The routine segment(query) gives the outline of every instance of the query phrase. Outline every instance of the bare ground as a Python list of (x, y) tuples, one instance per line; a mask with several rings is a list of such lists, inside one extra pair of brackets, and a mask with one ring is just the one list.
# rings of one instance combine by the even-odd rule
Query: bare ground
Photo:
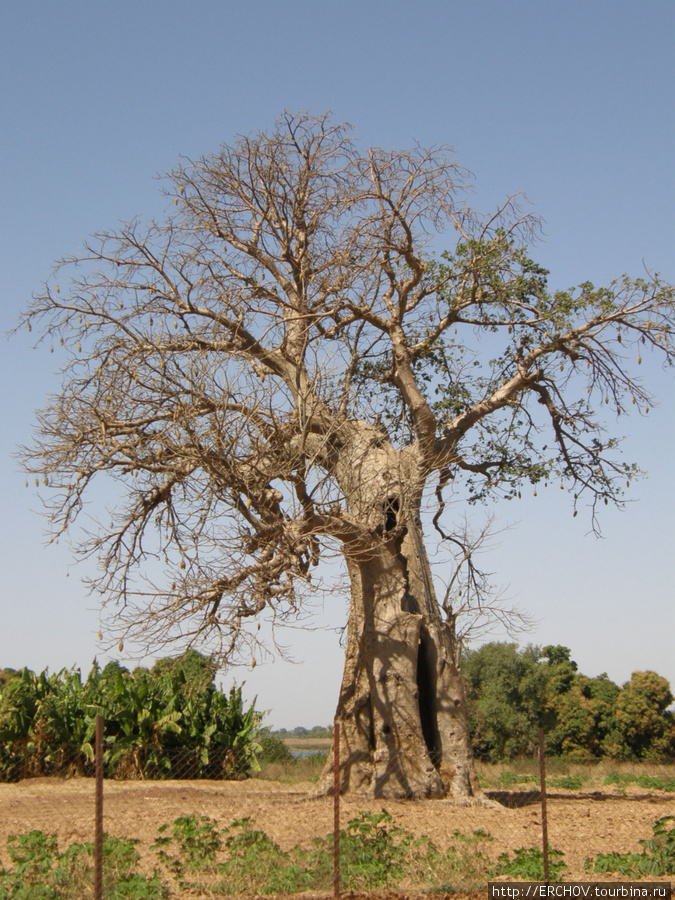
[[(191, 781), (135, 782), (106, 781), (104, 795), (104, 830), (111, 834), (139, 839), (144, 853), (156, 837), (158, 826), (188, 814), (207, 815), (218, 821), (221, 828), (242, 817), (249, 817), (285, 850), (297, 845), (308, 845), (314, 837), (327, 835), (333, 827), (333, 798), (311, 798), (312, 783), (289, 785), (254, 779), (240, 782)], [(548, 800), (549, 844), (565, 853), (566, 880), (584, 880), (583, 860), (600, 852), (640, 852), (639, 840), (650, 837), (652, 821), (664, 815), (675, 815), (675, 796), (657, 791), (648, 797), (638, 789), (628, 789), (624, 798), (600, 792), (592, 797), (559, 796)], [(468, 834), (481, 828), (495, 839), (484, 848), (491, 857), (522, 847), (541, 846), (541, 808), (538, 803), (518, 808), (459, 807), (447, 801), (373, 801), (341, 798), (341, 826), (361, 810), (378, 812), (385, 807), (396, 823), (417, 835), (428, 834), (441, 848), (449, 845), (454, 830)], [(58, 835), (60, 850), (74, 842), (94, 839), (94, 780), (36, 778), (13, 784), (0, 784), (0, 857), (8, 865), (7, 836), (35, 829)], [(381, 896), (395, 897), (391, 891)]]

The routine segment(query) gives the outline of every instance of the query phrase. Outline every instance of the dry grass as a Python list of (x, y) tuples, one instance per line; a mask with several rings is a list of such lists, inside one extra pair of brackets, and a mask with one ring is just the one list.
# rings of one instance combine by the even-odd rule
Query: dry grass
[[(675, 762), (667, 763), (659, 763), (628, 761), (620, 761), (608, 759), (590, 760), (575, 760), (567, 758), (551, 758), (546, 760), (547, 783), (567, 776), (578, 777), (583, 780), (583, 791), (603, 790), (618, 790), (615, 785), (607, 785), (607, 779), (611, 776), (617, 774), (624, 776), (647, 776), (667, 781), (675, 780)], [(508, 762), (492, 763), (476, 762), (476, 768), (482, 788), (494, 788), (503, 783), (504, 776), (508, 777), (508, 773), (532, 779), (532, 783), (538, 785), (539, 779), (539, 764), (537, 759), (516, 759)]]
[(261, 771), (255, 777), (260, 779), (286, 784), (313, 783), (317, 781), (325, 763), (326, 754), (322, 753), (315, 755), (296, 758), (286, 761), (273, 762), (264, 764)]
[[(550, 787), (556, 788), (551, 783), (567, 776), (581, 778), (583, 791), (621, 792), (625, 789), (644, 792), (645, 788), (635, 785), (621, 787), (614, 784), (607, 784), (606, 780), (612, 775), (658, 778), (671, 783), (675, 777), (675, 762), (665, 763), (618, 761), (609, 759), (589, 760), (575, 760), (568, 758), (548, 758), (546, 762), (547, 781)], [(265, 764), (257, 777), (267, 781), (275, 781), (285, 784), (316, 782), (322, 770), (330, 744), (330, 739), (299, 739), (285, 741), (290, 750), (321, 751), (315, 755), (296, 758), (292, 760)], [(518, 759), (496, 763), (476, 762), (476, 769), (481, 785), (485, 789), (505, 787), (504, 781), (513, 776), (526, 778), (520, 785), (524, 788), (529, 784), (536, 788), (539, 783), (539, 764), (537, 759)], [(519, 784), (515, 781), (511, 783), (514, 789), (518, 789)]]

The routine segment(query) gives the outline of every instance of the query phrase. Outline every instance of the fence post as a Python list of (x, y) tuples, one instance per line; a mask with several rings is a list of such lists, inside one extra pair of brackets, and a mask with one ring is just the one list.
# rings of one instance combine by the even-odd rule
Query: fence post
[(95, 829), (94, 852), (94, 900), (102, 900), (102, 852), (103, 830), (103, 719), (102, 715), (97, 715), (95, 722)]
[(542, 825), (543, 863), (544, 881), (548, 884), (549, 876), (548, 841), (547, 818), (546, 793), (545, 755), (544, 750), (544, 732), (541, 726), (539, 729), (539, 756), (540, 778), (541, 805)]
[(339, 722), (337, 718), (334, 720), (333, 733), (333, 801), (334, 822), (333, 835), (334, 833), (333, 885), (334, 897), (339, 899), (340, 889), (339, 848), (339, 806), (340, 786), (339, 782), (340, 756)]

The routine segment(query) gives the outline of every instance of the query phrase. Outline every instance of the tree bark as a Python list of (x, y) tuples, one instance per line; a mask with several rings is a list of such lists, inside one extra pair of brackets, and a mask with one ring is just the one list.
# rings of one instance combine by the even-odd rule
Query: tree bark
[[(392, 510), (385, 510), (391, 530), (398, 531), (398, 536), (387, 540), (386, 532), (375, 549), (347, 561), (351, 584), (351, 602), (343, 678), (336, 714), (340, 730), (340, 793), (360, 793), (373, 798), (435, 798), (448, 796), (464, 803), (481, 794), (473, 767), (469, 737), (467, 709), (461, 675), (456, 664), (452, 625), (443, 621), (434, 591), (418, 517), (410, 514), (403, 529), (394, 524)], [(332, 752), (317, 786), (318, 794), (333, 792)]]

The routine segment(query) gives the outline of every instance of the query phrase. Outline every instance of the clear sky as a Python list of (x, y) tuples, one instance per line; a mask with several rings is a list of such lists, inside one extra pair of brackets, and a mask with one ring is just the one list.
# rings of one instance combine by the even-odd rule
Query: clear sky
[[(269, 128), (284, 109), (333, 110), (337, 119), (351, 121), (363, 142), (386, 147), (451, 143), (460, 162), (476, 174), (475, 205), (484, 210), (522, 189), (547, 224), (535, 257), (550, 269), (554, 288), (586, 281), (605, 282), (625, 271), (638, 276), (646, 265), (674, 281), (675, 5), (671, 0), (511, 0), (280, 2), (156, 0), (85, 3), (2, 0), (0, 9), (0, 330), (7, 331), (59, 256), (75, 251), (88, 234), (136, 216), (161, 215), (166, 203), (153, 176), (176, 165), (180, 155), (197, 156), (252, 130)], [(675, 683), (675, 607), (673, 590), (675, 397), (674, 377), (647, 361), (643, 368), (661, 404), (648, 416), (620, 423), (627, 455), (650, 473), (631, 489), (627, 510), (605, 512), (602, 541), (589, 534), (589, 520), (573, 518), (568, 496), (558, 489), (493, 509), (498, 526), (514, 525), (483, 561), (513, 599), (539, 622), (527, 641), (568, 645), (583, 672), (625, 682), (633, 670), (654, 669)], [(46, 547), (36, 491), (26, 488), (12, 456), (17, 444), (29, 442), (33, 412), (55, 388), (54, 356), (32, 349), (26, 334), (0, 344), (1, 394), (0, 464), (1, 506), (0, 666), (56, 669), (107, 658), (97, 644), (98, 614), (65, 545)], [(290, 631), (286, 640), (298, 665), (276, 661), (232, 673), (277, 727), (328, 723), (335, 708), (342, 665), (336, 629), (345, 622), (345, 596), (324, 603), (313, 632)]]

